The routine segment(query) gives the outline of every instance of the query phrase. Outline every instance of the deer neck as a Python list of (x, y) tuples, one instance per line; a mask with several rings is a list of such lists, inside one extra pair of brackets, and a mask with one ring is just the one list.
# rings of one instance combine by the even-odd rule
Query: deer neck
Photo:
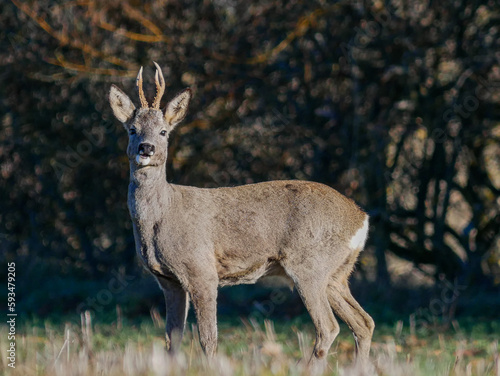
[(166, 181), (166, 168), (165, 163), (159, 166), (137, 167), (134, 162), (130, 164), (130, 180), (128, 196), (128, 205), (133, 221), (156, 221), (161, 216), (163, 211), (169, 207), (172, 201), (173, 191), (173, 187)]
[(142, 189), (157, 188), (164, 185), (168, 185), (166, 178), (166, 164), (155, 166), (138, 167), (134, 162), (130, 162), (130, 184)]

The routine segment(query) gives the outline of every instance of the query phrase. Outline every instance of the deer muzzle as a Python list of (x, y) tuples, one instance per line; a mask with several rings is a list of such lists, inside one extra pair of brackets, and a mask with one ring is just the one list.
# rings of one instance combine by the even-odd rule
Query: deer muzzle
[(139, 165), (145, 166), (149, 164), (152, 156), (154, 155), (155, 149), (154, 145), (147, 143), (141, 143), (138, 149), (138, 153), (136, 157), (136, 163)]

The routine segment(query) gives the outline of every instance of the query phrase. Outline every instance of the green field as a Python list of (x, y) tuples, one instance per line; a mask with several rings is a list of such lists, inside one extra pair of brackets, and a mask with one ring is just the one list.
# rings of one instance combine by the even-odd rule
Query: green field
[[(209, 362), (204, 356), (199, 345), (195, 325), (191, 319), (188, 325), (181, 352), (175, 356), (169, 356), (164, 349), (163, 338), (163, 320), (155, 310), (151, 316), (133, 320), (118, 318), (101, 322), (95, 317), (80, 324), (78, 316), (56, 323), (38, 320), (22, 323), (17, 327), (16, 344), (16, 369), (9, 369), (5, 355), (0, 358), (0, 373), (10, 375), (238, 375), (297, 375), (308, 374), (305, 363), (299, 360), (309, 357), (314, 338), (314, 329), (307, 317), (302, 316), (286, 323), (267, 321), (257, 322), (244, 319), (228, 320), (221, 319), (219, 325), (219, 345), (217, 358)], [(498, 340), (500, 331), (500, 321), (474, 322), (470, 320), (463, 322), (455, 322), (448, 328), (417, 328), (412, 330), (401, 320), (392, 325), (382, 324), (376, 328), (372, 349), (373, 374), (386, 375), (500, 375)], [(354, 342), (348, 328), (342, 325), (340, 334), (331, 349), (325, 374), (342, 375), (357, 375), (362, 374), (352, 366)], [(7, 328), (3, 325), (0, 331), (0, 349), (2, 354), (6, 354), (8, 349)]]

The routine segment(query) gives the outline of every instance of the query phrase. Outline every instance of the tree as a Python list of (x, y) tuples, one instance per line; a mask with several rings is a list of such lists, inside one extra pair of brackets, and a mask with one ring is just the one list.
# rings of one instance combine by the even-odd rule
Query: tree
[(131, 92), (139, 66), (145, 66), (146, 87), (152, 95), (152, 59), (163, 67), (170, 92), (190, 85), (195, 94), (188, 122), (173, 135), (168, 175), (170, 181), (209, 187), (290, 178), (317, 180), (332, 186), (358, 201), (372, 216), (372, 234), (369, 245), (377, 260), (377, 277), (381, 283), (389, 283), (387, 252), (427, 269), (436, 277), (458, 278), (471, 284), (498, 279), (499, 178), (499, 67), (495, 17), (498, 7), (493, 1), (472, 3), (460, 0), (449, 2), (402, 1), (325, 4), (319, 1), (239, 2), (173, 2), (151, 1), (145, 4), (122, 0), (104, 3), (94, 1), (54, 2), (11, 0), (0, 16), (3, 25), (0, 58), (3, 69), (1, 91), (2, 130), (0, 137), (1, 244), (5, 258), (24, 257), (34, 268), (40, 262), (65, 274), (100, 277), (119, 261), (129, 269), (133, 264), (133, 241), (125, 201), (128, 177), (125, 132), (113, 120), (105, 97), (110, 83), (119, 81)]

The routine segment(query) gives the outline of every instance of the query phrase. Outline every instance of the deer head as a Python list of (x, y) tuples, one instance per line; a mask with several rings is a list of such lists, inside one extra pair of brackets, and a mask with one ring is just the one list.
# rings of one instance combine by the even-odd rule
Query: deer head
[(167, 105), (162, 111), (160, 107), (160, 102), (165, 90), (165, 81), (160, 67), (154, 62), (156, 69), (155, 80), (157, 93), (150, 108), (145, 97), (142, 84), (142, 66), (139, 72), (136, 81), (141, 107), (137, 109), (129, 97), (115, 85), (110, 86), (109, 101), (115, 117), (122, 123), (129, 134), (129, 141), (127, 152), (131, 165), (137, 168), (160, 166), (164, 165), (167, 157), (168, 135), (185, 117), (191, 96), (191, 92), (189, 88), (178, 93)]

